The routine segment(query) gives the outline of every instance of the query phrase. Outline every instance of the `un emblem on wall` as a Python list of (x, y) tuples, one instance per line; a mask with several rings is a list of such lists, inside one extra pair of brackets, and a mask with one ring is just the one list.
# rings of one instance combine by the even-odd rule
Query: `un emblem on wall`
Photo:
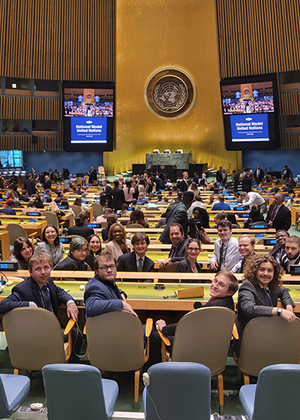
[(185, 71), (176, 67), (166, 67), (159, 70), (152, 74), (147, 81), (144, 94), (146, 103), (151, 112), (162, 118), (171, 119), (181, 118), (188, 113), (194, 104), (196, 96), (196, 91), (194, 82), (190, 75)]

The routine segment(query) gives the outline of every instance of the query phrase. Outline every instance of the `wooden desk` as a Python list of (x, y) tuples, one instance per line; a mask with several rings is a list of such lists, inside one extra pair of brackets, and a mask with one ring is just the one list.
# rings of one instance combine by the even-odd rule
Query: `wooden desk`
[[(7, 224), (11, 223), (15, 223), (19, 224), (24, 228), (27, 233), (27, 235), (29, 235), (35, 232), (41, 239), (42, 237), (42, 233), (45, 228), (47, 225), (47, 221), (45, 220), (38, 220), (34, 222), (32, 222), (28, 221), (28, 222), (24, 221), (24, 222), (19, 220), (13, 219), (15, 220), (5, 220), (5, 221), (0, 216), (0, 220), (2, 221), (2, 224), (0, 227), (0, 230), (5, 230), (7, 226)], [(5, 222), (6, 223), (4, 225), (3, 222)]]
[(2, 258), (2, 261), (6, 261), (10, 256), (10, 239), (9, 232), (0, 230), (0, 246)]

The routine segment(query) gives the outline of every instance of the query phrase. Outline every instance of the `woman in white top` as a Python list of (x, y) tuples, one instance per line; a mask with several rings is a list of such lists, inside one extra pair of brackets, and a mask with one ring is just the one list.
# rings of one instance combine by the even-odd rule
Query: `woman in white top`
[(47, 254), (51, 258), (53, 266), (54, 266), (63, 260), (63, 244), (59, 240), (59, 234), (57, 228), (49, 223), (44, 230), (42, 236), (43, 242), (38, 243), (35, 249), (35, 252), (43, 252)]
[(117, 261), (120, 256), (124, 254), (128, 253), (132, 251), (132, 245), (130, 240), (126, 238), (126, 233), (124, 227), (118, 223), (114, 223), (109, 230), (108, 238), (108, 242), (105, 247), (105, 252), (109, 252), (112, 256)]

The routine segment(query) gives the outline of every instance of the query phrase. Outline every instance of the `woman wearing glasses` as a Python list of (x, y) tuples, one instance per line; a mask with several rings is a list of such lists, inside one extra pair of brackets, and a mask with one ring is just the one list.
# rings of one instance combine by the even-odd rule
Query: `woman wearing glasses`
[(197, 238), (192, 238), (187, 240), (186, 247), (186, 257), (177, 264), (176, 270), (177, 272), (194, 273), (198, 273), (201, 271), (202, 265), (197, 262), (197, 257), (199, 256), (201, 249), (200, 242)]

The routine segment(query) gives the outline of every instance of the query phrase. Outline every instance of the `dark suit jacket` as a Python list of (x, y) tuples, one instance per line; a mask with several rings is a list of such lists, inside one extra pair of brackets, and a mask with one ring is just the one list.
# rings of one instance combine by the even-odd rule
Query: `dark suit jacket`
[[(120, 256), (117, 262), (117, 271), (130, 271), (137, 272), (138, 270), (137, 271), (136, 257), (135, 252), (131, 252), (131, 253), (124, 254)], [(143, 272), (152, 272), (154, 268), (154, 263), (151, 259), (146, 256), (145, 257), (143, 267)]]
[[(190, 273), (194, 272), (192, 271), (190, 263), (187, 257), (186, 257), (180, 261), (177, 265), (176, 270), (176, 272), (186, 273)], [(196, 262), (196, 266), (197, 270), (199, 273), (201, 272), (202, 264), (200, 264)], [(198, 282), (198, 280), (184, 280), (183, 278), (182, 282), (190, 282), (190, 283), (194, 282)]]
[(216, 180), (217, 182), (221, 182), (222, 180), (222, 171), (218, 170), (216, 173)]
[(159, 239), (162, 243), (171, 243), (169, 236), (169, 229), (171, 224), (174, 223), (178, 223), (182, 226), (186, 237), (187, 229), (187, 219), (188, 221), (187, 212), (187, 208), (181, 201), (180, 203), (172, 205), (167, 219), (167, 223), (166, 226)]
[[(171, 262), (177, 262), (182, 260), (185, 258), (186, 250), (185, 252), (186, 244), (187, 239), (184, 239), (179, 245), (176, 251), (174, 256), (171, 257)], [(175, 247), (173, 244), (172, 246), (169, 253), (169, 257), (173, 254), (173, 250)]]
[(125, 201), (125, 198), (123, 190), (121, 188), (117, 187), (118, 188), (113, 188), (111, 192), (112, 196), (112, 208), (116, 211), (121, 209), (122, 205)]
[(188, 183), (184, 180), (182, 180), (179, 185), (179, 188), (181, 192), (184, 192), (188, 190)]
[[(291, 225), (291, 213), (289, 209), (283, 205), (282, 205), (278, 211), (274, 220), (273, 221), (273, 226), (271, 226), (277, 230), (275, 231), (282, 229), (288, 231)], [(270, 219), (275, 205), (274, 202), (270, 207), (267, 216), (266, 220), (268, 223)]]
[(263, 179), (264, 175), (264, 172), (261, 168), (260, 171), (259, 175), (257, 175), (257, 168), (254, 172), (254, 178), (256, 182), (261, 183)]
[(295, 308), (295, 305), (289, 294), (288, 290), (282, 286), (275, 292), (271, 292), (270, 295), (272, 303), (272, 306), (267, 306), (264, 300), (263, 296), (263, 292), (259, 285), (255, 286), (248, 280), (245, 280), (242, 284), (239, 289), (237, 309), (237, 320), (238, 330), (241, 335), (247, 323), (252, 319), (256, 317), (265, 316), (271, 316), (272, 309), (277, 306), (278, 298), (284, 306), (291, 305)]
[[(8, 312), (13, 309), (21, 307), (28, 307), (30, 302), (34, 302), (38, 307), (42, 308), (44, 307), (39, 286), (30, 276), (22, 282), (18, 284), (12, 289), (12, 293), (0, 303), (0, 313), (4, 314)], [(72, 296), (67, 293), (66, 291), (59, 287), (54, 284), (52, 279), (50, 278), (47, 283), (50, 293), (51, 301), (53, 308), (54, 313), (58, 318), (58, 308), (62, 303), (66, 304), (69, 300), (73, 300)]]
[(36, 194), (36, 190), (35, 183), (33, 179), (26, 179), (24, 183), (24, 190), (25, 188), (28, 192), (29, 196), (34, 195), (32, 194)]
[(102, 281), (97, 275), (90, 280), (86, 286), (86, 289), (84, 294), (84, 298), (86, 313), (86, 317), (92, 317), (107, 313), (114, 311), (122, 311), (123, 305), (121, 295), (122, 293), (126, 296), (122, 290), (118, 289), (115, 283), (106, 282)]
[(51, 189), (51, 182), (49, 178), (48, 180), (44, 182), (43, 186), (44, 190), (49, 189)]

